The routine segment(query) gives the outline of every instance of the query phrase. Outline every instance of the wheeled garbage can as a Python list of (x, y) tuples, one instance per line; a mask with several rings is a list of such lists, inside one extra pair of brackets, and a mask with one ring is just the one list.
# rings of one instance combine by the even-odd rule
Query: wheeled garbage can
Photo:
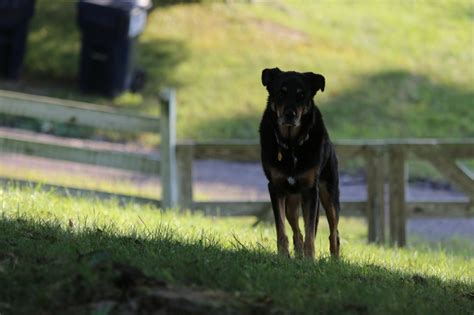
[(18, 79), (20, 75), (21, 70), (25, 53), (29, 22), (34, 13), (35, 0), (0, 0), (0, 77), (11, 79)]
[(143, 74), (135, 69), (137, 38), (144, 30), (147, 18), (147, 12), (151, 7), (151, 0), (79, 0), (78, 5), (78, 22), (82, 36), (82, 43), (80, 57), (79, 82), (81, 90), (103, 94), (112, 97), (137, 85), (134, 81), (142, 79)]

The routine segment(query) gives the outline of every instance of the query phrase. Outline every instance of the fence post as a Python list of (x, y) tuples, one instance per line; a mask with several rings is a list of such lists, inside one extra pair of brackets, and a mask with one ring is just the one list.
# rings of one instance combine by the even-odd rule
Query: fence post
[(385, 241), (385, 171), (385, 153), (382, 148), (369, 149), (365, 155), (367, 183), (367, 204), (368, 234), (368, 242), (370, 243), (375, 242), (382, 245)]
[(161, 131), (161, 142), (160, 155), (161, 159), (160, 170), (162, 186), (162, 208), (169, 208), (177, 206), (178, 200), (177, 184), (176, 177), (177, 173), (176, 168), (176, 96), (174, 90), (168, 89), (161, 94), (160, 98), (161, 122), (160, 127)]
[(389, 190), (390, 232), (390, 241), (392, 245), (396, 244), (401, 247), (406, 246), (406, 216), (405, 193), (407, 177), (407, 170), (405, 164), (405, 153), (402, 146), (398, 145), (391, 145), (389, 152)]
[(190, 140), (186, 142), (181, 142), (177, 145), (176, 150), (177, 165), (178, 195), (178, 202), (180, 207), (184, 209), (192, 209), (193, 205), (193, 173), (192, 168), (194, 145)]

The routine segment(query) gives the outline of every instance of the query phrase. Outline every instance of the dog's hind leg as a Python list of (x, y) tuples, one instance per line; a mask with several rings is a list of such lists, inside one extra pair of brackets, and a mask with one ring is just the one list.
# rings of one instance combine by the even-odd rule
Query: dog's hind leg
[(276, 230), (277, 238), (277, 245), (278, 253), (284, 256), (289, 257), (289, 252), (288, 239), (286, 235), (284, 218), (285, 214), (285, 194), (276, 188), (270, 183), (268, 185), (275, 221)]
[[(326, 184), (322, 184), (320, 188), (320, 196), (322, 204), (325, 210), (327, 219), (329, 224), (330, 235), (329, 238), (330, 248), (330, 252), (333, 257), (339, 257), (339, 249), (340, 245), (338, 229), (339, 213), (339, 197), (337, 191), (331, 191)], [(337, 186), (335, 189), (337, 190)]]
[(301, 202), (301, 196), (298, 194), (291, 194), (286, 196), (286, 217), (292, 229), (293, 235), (293, 239), (295, 254), (295, 256), (299, 258), (303, 256), (303, 237), (299, 228), (299, 210)]
[(316, 184), (314, 187), (307, 190), (302, 193), (302, 204), (304, 220), (305, 228), (304, 253), (305, 257), (310, 258), (314, 258), (315, 251), (314, 246), (314, 242), (316, 235), (317, 231), (317, 227), (319, 220), (319, 202), (318, 187)]

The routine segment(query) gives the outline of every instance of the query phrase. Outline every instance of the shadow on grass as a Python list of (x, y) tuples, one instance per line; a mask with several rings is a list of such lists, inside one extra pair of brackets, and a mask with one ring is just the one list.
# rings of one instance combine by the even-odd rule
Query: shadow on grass
[[(187, 133), (192, 135), (193, 140), (194, 139), (256, 139), (258, 135), (258, 130), (261, 118), (261, 116), (256, 116), (252, 114), (241, 114), (228, 117), (209, 118), (204, 121), (196, 121), (195, 124), (187, 122), (186, 126), (191, 126), (191, 130)], [(179, 120), (178, 125), (179, 127)]]
[(181, 81), (175, 76), (174, 71), (177, 66), (189, 56), (189, 51), (185, 42), (183, 41), (168, 39), (157, 40), (141, 41), (138, 48), (140, 52), (139, 55), (139, 67), (143, 68), (147, 74), (147, 83), (145, 89), (145, 94), (156, 95), (160, 88), (167, 87), (180, 87)]
[[(474, 128), (471, 122), (474, 120), (474, 113), (471, 109), (473, 105), (474, 92), (460, 87), (438, 83), (426, 76), (401, 70), (392, 70), (366, 75), (359, 78), (356, 86), (339, 94), (332, 96), (321, 107), (326, 122), (334, 138), (391, 138), (414, 137), (443, 138), (474, 137)], [(331, 91), (331, 80), (328, 74), (327, 90)]]
[[(401, 138), (405, 137), (448, 138), (474, 137), (474, 111), (472, 110), (474, 95), (473, 91), (462, 87), (442, 84), (434, 81), (426, 76), (402, 70), (389, 70), (360, 76), (356, 85), (349, 89), (334, 93), (336, 82), (331, 81), (331, 74), (326, 74), (327, 84), (325, 93), (330, 93), (325, 102), (319, 102), (319, 96), (316, 96), (316, 101), (322, 112), (329, 131), (333, 139), (366, 138)], [(203, 130), (201, 137), (213, 137), (217, 134), (222, 134), (227, 137), (240, 138), (256, 138), (258, 134), (258, 126), (262, 113), (219, 119), (211, 118), (199, 124), (196, 130)], [(256, 100), (264, 105), (266, 99)]]
[(306, 261), (285, 259), (262, 250), (243, 248), (237, 241), (234, 249), (224, 249), (213, 240), (206, 238), (185, 241), (177, 239), (171, 230), (163, 226), (145, 238), (132, 234), (119, 236), (113, 228), (77, 230), (71, 222), (68, 228), (62, 228), (56, 223), (34, 222), (23, 219), (8, 219), (4, 217), (0, 222), (0, 313), (55, 313), (68, 311), (73, 314), (130, 312), (148, 314), (161, 310), (172, 313), (214, 314), (224, 313), (306, 313), (341, 314), (421, 313), (425, 314), (468, 313), (474, 306), (474, 286), (463, 283), (388, 270), (372, 264), (353, 264), (344, 260), (337, 262), (322, 258), (315, 263)]

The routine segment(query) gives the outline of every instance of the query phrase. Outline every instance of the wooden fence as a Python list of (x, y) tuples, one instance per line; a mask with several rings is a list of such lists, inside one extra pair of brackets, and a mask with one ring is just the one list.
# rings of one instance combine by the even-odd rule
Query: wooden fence
[[(252, 215), (261, 217), (270, 211), (270, 203), (265, 201), (196, 202), (193, 198), (192, 175), (192, 160), (205, 158), (247, 161), (259, 161), (260, 155), (258, 141), (240, 141), (184, 142), (176, 143), (175, 125), (176, 119), (176, 103), (174, 91), (168, 90), (160, 95), (161, 117), (157, 118), (125, 114), (93, 105), (5, 91), (0, 91), (0, 113), (97, 128), (131, 132), (157, 132), (161, 133), (160, 157), (147, 154), (118, 152), (104, 149), (79, 148), (70, 146), (22, 139), (13, 137), (0, 137), (0, 151), (30, 155), (112, 167), (160, 175), (163, 188), (163, 199), (160, 205), (165, 208), (179, 206), (185, 208), (204, 210), (207, 214), (234, 215)], [(342, 162), (360, 158), (364, 160), (367, 185), (367, 200), (346, 199), (342, 196), (342, 215), (365, 216), (368, 222), (368, 238), (370, 242), (384, 243), (386, 239), (386, 223), (388, 222), (390, 243), (402, 246), (406, 244), (406, 216), (452, 215), (473, 216), (474, 188), (473, 176), (458, 160), (474, 159), (474, 139), (450, 140), (416, 139), (418, 140), (380, 140), (340, 141), (335, 143), (337, 154)], [(466, 194), (467, 198), (456, 202), (424, 201), (412, 201), (406, 199), (407, 175), (406, 160), (412, 155), (430, 162), (447, 178)]]
[[(403, 247), (406, 243), (406, 215), (415, 216), (473, 216), (474, 180), (468, 169), (461, 164), (459, 160), (474, 158), (474, 139), (452, 140), (420, 139), (404, 140), (377, 140), (339, 141), (335, 143), (337, 155), (342, 162), (348, 161), (358, 157), (364, 159), (367, 185), (367, 200), (353, 200), (342, 197), (341, 203), (342, 215), (365, 216), (368, 222), (368, 242), (384, 243), (386, 239), (386, 222), (389, 221), (389, 242)], [(411, 201), (406, 199), (407, 181), (407, 158), (413, 154), (417, 158), (429, 161), (443, 175), (467, 195), (467, 199), (445, 202), (431, 200)], [(209, 158), (248, 161), (260, 161), (260, 149), (257, 141), (214, 141), (213, 142), (187, 143), (178, 146), (178, 166), (190, 178), (192, 170), (190, 163), (194, 158), (201, 159)], [(224, 214), (253, 215), (260, 216), (271, 207), (269, 202), (219, 202), (192, 203), (192, 187), (186, 179), (180, 179), (180, 200), (185, 206), (203, 209), (212, 214), (219, 212)], [(388, 219), (384, 214), (388, 212)]]
[(176, 103), (175, 93), (172, 89), (161, 92), (159, 99), (161, 114), (160, 118), (132, 115), (118, 112), (113, 109), (95, 105), (7, 91), (0, 91), (0, 114), (5, 114), (79, 126), (86, 126), (101, 129), (128, 132), (153, 132), (161, 134), (160, 156), (151, 156), (143, 153), (121, 152), (106, 149), (102, 149), (78, 147), (65, 144), (58, 144), (45, 141), (34, 141), (14, 136), (0, 136), (0, 152), (7, 152), (96, 165), (112, 167), (154, 174), (161, 176), (163, 191), (163, 207), (177, 207), (178, 201), (176, 178), (176, 144), (175, 125), (176, 115), (175, 111)]

